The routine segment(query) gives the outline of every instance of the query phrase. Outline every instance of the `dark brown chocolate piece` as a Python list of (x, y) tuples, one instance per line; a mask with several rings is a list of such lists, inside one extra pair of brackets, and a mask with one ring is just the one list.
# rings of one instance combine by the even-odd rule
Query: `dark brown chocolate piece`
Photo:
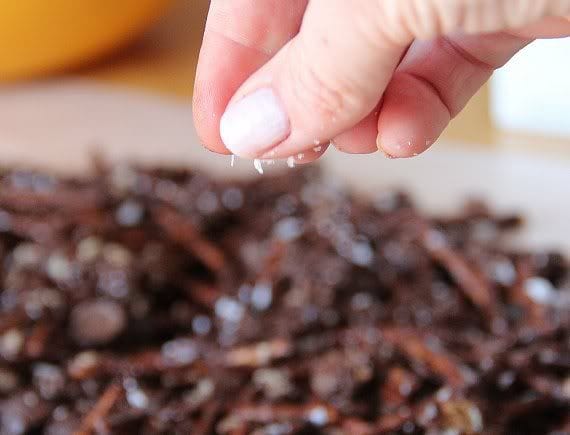
[(170, 169), (106, 168), (100, 161), (94, 178), (78, 181), (22, 171), (0, 171), (0, 434), (171, 434), (175, 433), (244, 435), (509, 434), (568, 434), (570, 426), (570, 278), (569, 263), (560, 254), (512, 252), (501, 239), (522, 224), (518, 216), (496, 216), (480, 202), (470, 202), (463, 214), (450, 218), (431, 218), (420, 213), (405, 195), (385, 190), (369, 202), (355, 197), (312, 168), (246, 182), (216, 181), (201, 173)]

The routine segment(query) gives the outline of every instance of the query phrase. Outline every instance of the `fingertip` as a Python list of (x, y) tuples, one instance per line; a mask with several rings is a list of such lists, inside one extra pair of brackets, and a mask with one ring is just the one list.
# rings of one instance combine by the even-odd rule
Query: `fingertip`
[(356, 125), (350, 129), (337, 136), (331, 141), (337, 150), (349, 154), (370, 154), (378, 151), (376, 144), (376, 139), (378, 132), (377, 128), (379, 112), (379, 106), (377, 108)]
[(388, 88), (384, 97), (384, 104), (378, 120), (378, 134), (376, 140), (377, 147), (383, 151), (386, 155), (395, 158), (405, 158), (419, 155), (431, 146), (447, 126), (451, 118), (449, 110), (433, 90), (422, 81), (407, 74), (397, 74)]

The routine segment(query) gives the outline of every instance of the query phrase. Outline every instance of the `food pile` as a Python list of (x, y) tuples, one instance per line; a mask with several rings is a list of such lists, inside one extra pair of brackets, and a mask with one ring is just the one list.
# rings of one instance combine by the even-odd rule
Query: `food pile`
[(570, 434), (570, 276), (568, 260), (555, 253), (511, 252), (504, 241), (522, 222), (517, 216), (495, 216), (481, 203), (472, 200), (458, 217), (433, 218), (420, 213), (405, 195), (384, 190), (368, 201), (356, 197), (313, 167), (247, 181), (219, 181), (199, 172), (100, 165), (92, 179), (62, 179), (35, 172), (3, 171), (0, 177), (0, 434), (222, 434), (226, 435), (347, 434)]

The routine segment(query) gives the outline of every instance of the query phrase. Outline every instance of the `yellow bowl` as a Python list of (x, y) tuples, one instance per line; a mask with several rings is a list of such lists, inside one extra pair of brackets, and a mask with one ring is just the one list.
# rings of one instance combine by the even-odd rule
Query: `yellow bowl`
[(162, 14), (172, 0), (1, 0), (0, 5), (0, 82), (32, 77), (60, 71), (92, 61), (126, 44), (145, 30)]

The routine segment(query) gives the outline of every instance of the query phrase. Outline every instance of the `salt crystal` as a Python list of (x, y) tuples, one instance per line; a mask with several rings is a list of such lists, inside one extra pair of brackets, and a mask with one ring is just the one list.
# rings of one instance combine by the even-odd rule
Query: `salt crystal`
[(516, 376), (514, 372), (510, 370), (509, 370), (500, 374), (497, 380), (498, 385), (500, 389), (505, 390), (511, 387), (514, 382), (516, 378)]
[(42, 397), (49, 400), (54, 398), (62, 391), (65, 386), (65, 378), (60, 368), (54, 365), (45, 363), (38, 363), (33, 368), (33, 375), (34, 383), (38, 389)]
[(64, 256), (58, 253), (54, 253), (48, 258), (46, 266), (46, 271), (49, 277), (55, 281), (69, 281), (72, 277), (72, 266), (70, 261)]
[(315, 146), (313, 149), (313, 151), (318, 153), (319, 152), (322, 150), (322, 146)]
[(329, 416), (327, 410), (321, 406), (313, 408), (309, 411), (308, 417), (308, 421), (315, 426), (321, 427), (327, 425), (329, 421)]
[(500, 284), (504, 286), (508, 286), (513, 285), (517, 277), (517, 274), (512, 262), (507, 259), (503, 259), (494, 263), (492, 267), (492, 276), (495, 281)]
[(550, 305), (554, 305), (557, 300), (557, 293), (551, 282), (541, 277), (533, 277), (526, 280), (524, 286), (526, 294), (533, 300), (539, 304)]
[(225, 190), (222, 194), (221, 200), (223, 205), (229, 210), (236, 210), (240, 209), (243, 205), (244, 201), (244, 197), (242, 192), (239, 188), (232, 187)]
[(39, 399), (36, 393), (32, 391), (27, 391), (29, 392), (24, 393), (22, 397), (23, 402), (26, 406), (30, 408), (35, 407), (39, 404)]
[(255, 169), (256, 169), (259, 174), (264, 174), (264, 169), (263, 171), (262, 163), (260, 159), (254, 159), (253, 164)]
[(187, 365), (193, 363), (198, 357), (198, 350), (196, 344), (193, 340), (186, 338), (179, 338), (167, 342), (162, 345), (161, 352), (165, 360), (172, 365)]
[(204, 315), (196, 315), (192, 320), (192, 329), (195, 334), (203, 336), (208, 334), (210, 332), (212, 325), (210, 318)]
[(301, 160), (304, 158), (304, 154), (303, 153), (299, 153), (297, 156), (298, 159)]
[(315, 146), (321, 145), (320, 144), (320, 140), (316, 139), (315, 138), (313, 142)]
[(372, 296), (368, 293), (364, 292), (360, 292), (353, 295), (350, 302), (351, 308), (357, 311), (361, 311), (366, 310), (370, 308), (373, 302)]
[(0, 336), (0, 354), (4, 359), (10, 360), (16, 358), (20, 352), (24, 343), (24, 336), (22, 332), (16, 329), (9, 329)]
[(288, 217), (282, 219), (276, 223), (273, 232), (275, 236), (284, 241), (288, 242), (292, 241), (296, 239), (303, 234), (303, 222), (300, 218)]
[(12, 219), (10, 215), (10, 214), (3, 210), (0, 210), (0, 232), (6, 232), (10, 230), (12, 226)]
[(100, 255), (102, 248), (102, 242), (98, 237), (90, 236), (80, 241), (77, 246), (76, 251), (76, 255), (78, 260), (82, 262), (89, 262), (93, 261)]
[(199, 212), (203, 215), (208, 215), (214, 213), (218, 208), (219, 204), (217, 195), (214, 192), (206, 190), (200, 194), (196, 200), (196, 206)]
[(149, 403), (149, 399), (147, 395), (143, 391), (139, 389), (132, 389), (127, 391), (126, 398), (128, 402), (132, 407), (140, 409), (144, 409), (148, 407)]
[(41, 253), (38, 245), (31, 243), (21, 243), (15, 247), (12, 253), (12, 256), (16, 264), (21, 267), (32, 266), (36, 265), (41, 259)]
[(245, 309), (239, 302), (234, 299), (224, 296), (216, 300), (215, 307), (215, 312), (217, 316), (227, 321), (236, 323), (241, 321), (245, 313)]
[(351, 253), (350, 255), (352, 263), (362, 267), (371, 265), (374, 257), (374, 253), (368, 242), (353, 242), (351, 246)]
[(133, 227), (138, 225), (141, 221), (144, 215), (144, 208), (139, 202), (132, 200), (126, 200), (118, 207), (115, 213), (115, 217), (118, 223), (123, 226), (128, 227)]
[(271, 305), (273, 297), (272, 292), (272, 288), (270, 284), (264, 283), (257, 283), (253, 288), (251, 294), (251, 303), (254, 308), (259, 311), (263, 311), (269, 308)]
[(290, 168), (294, 168), (295, 166), (295, 160), (293, 156), (291, 156), (287, 158), (287, 166)]
[(117, 243), (108, 243), (104, 245), (102, 252), (104, 259), (110, 264), (117, 267), (127, 267), (132, 260), (132, 256), (130, 251), (123, 246)]

